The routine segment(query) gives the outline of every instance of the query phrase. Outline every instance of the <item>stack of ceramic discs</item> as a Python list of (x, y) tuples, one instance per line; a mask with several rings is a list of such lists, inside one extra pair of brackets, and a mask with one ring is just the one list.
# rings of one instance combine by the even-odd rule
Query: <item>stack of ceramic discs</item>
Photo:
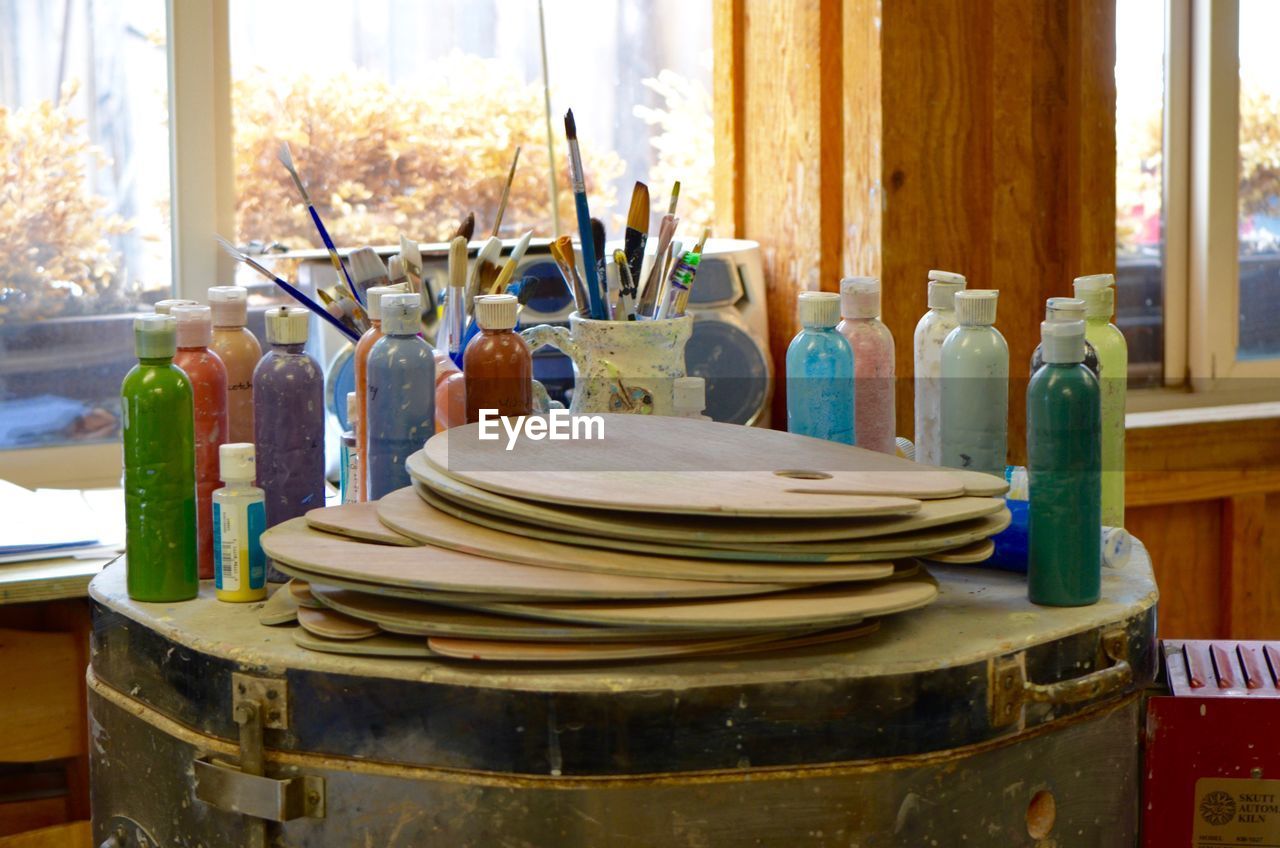
[(986, 475), (921, 466), (906, 460), (791, 434), (695, 420), (615, 415), (599, 417), (598, 429), (566, 440), (523, 437), (484, 439), (475, 424), (439, 434), (406, 463), (414, 484), (372, 503), (320, 509), (264, 533), (262, 546), (277, 568), (296, 579), (288, 590), (277, 592), (263, 612), (264, 621), (299, 620), (298, 643), (313, 650), (506, 662), (597, 662), (701, 654), (760, 653), (849, 640), (873, 631), (881, 618), (926, 606), (938, 588), (917, 560), (976, 561), (990, 555), (990, 537), (1008, 525), (1003, 480)]

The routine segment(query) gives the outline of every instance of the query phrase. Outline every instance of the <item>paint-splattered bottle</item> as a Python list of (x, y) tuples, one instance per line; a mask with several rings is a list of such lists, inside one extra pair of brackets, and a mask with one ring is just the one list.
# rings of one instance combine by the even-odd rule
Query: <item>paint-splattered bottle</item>
[[(277, 307), (266, 312), (267, 339), (271, 347), (253, 374), (258, 485), (265, 491), (267, 527), (304, 515), (307, 511), (324, 506), (325, 486), (323, 375), (318, 364), (304, 349), (307, 342), (310, 314), (306, 309), (295, 307)], [(273, 571), (267, 577), (273, 581), (285, 579)]]
[[(401, 289), (389, 286), (373, 286), (365, 292), (366, 301), (365, 308), (370, 321), (370, 326), (355, 345), (353, 356), (357, 412), (355, 432), (359, 454), (366, 456), (368, 448), (367, 415), (367, 368), (369, 352), (377, 341), (383, 337), (382, 324), (381, 301), (384, 295), (399, 293)], [(367, 467), (356, 480), (356, 498), (361, 501), (367, 500)]]
[(914, 428), (915, 461), (930, 465), (941, 465), (941, 435), (940, 424), (941, 402), (941, 347), (946, 338), (957, 325), (954, 301), (955, 294), (965, 288), (966, 280), (962, 274), (932, 269), (928, 275), (928, 310), (918, 323), (914, 335)]
[(1099, 599), (1101, 572), (1101, 413), (1098, 380), (1082, 363), (1086, 328), (1083, 321), (1044, 322), (1041, 326), (1044, 367), (1030, 378), (1027, 393), (1027, 447), (1029, 484), (1028, 565), (1029, 598), (1033, 603), (1057, 606), (1074, 606), (1094, 603)]
[(421, 303), (419, 294), (384, 294), (381, 303), (383, 337), (375, 343), (369, 354), (367, 382), (368, 448), (364, 455), (369, 486), (369, 501), (411, 484), (405, 463), (409, 455), (421, 449), (426, 440), (434, 434), (435, 368), (432, 348), (419, 336)]
[(201, 579), (214, 578), (214, 555), (212, 509), (212, 495), (221, 485), (219, 477), (219, 447), (227, 441), (227, 382), (226, 369), (220, 358), (208, 348), (212, 335), (210, 307), (201, 305), (175, 305), (171, 312), (176, 321), (177, 351), (173, 362), (187, 374), (193, 388), (197, 500), (198, 572)]
[(859, 447), (890, 454), (896, 453), (894, 378), (894, 343), (891, 332), (881, 320), (881, 285), (879, 279), (867, 277), (851, 277), (841, 281), (841, 320), (836, 329), (850, 342), (855, 364), (855, 421), (856, 443)]
[(228, 409), (228, 442), (250, 442), (254, 441), (253, 372), (262, 357), (262, 349), (256, 337), (247, 328), (247, 289), (239, 286), (219, 286), (208, 289), (208, 297), (213, 323), (213, 335), (210, 347), (221, 359), (227, 371)]
[(853, 353), (848, 341), (835, 328), (839, 320), (840, 298), (836, 293), (804, 292), (799, 295), (799, 315), (802, 328), (789, 345), (786, 358), (786, 394), (789, 432), (852, 445), (855, 440), (854, 411), (855, 394)]
[(256, 472), (255, 447), (248, 443), (231, 443), (221, 446), (219, 460), (220, 477), (227, 484), (214, 493), (213, 511), (218, 557), (215, 584), (216, 598), (226, 602), (249, 602), (263, 600), (266, 596), (266, 573), (265, 556), (260, 543), (260, 537), (266, 526), (263, 489), (253, 486)]
[(135, 601), (166, 602), (192, 599), (198, 591), (193, 393), (188, 376), (172, 362), (176, 349), (176, 321), (169, 315), (146, 315), (134, 320), (135, 349), (140, 362), (127, 373), (121, 388), (123, 427), (122, 435), (127, 557), (126, 579), (128, 594)]
[(1121, 332), (1111, 321), (1114, 311), (1114, 276), (1109, 273), (1075, 278), (1073, 283), (1075, 295), (1086, 302), (1086, 338), (1096, 349), (1100, 366), (1100, 384), (1102, 419), (1102, 521), (1109, 526), (1123, 527), (1125, 510), (1125, 415), (1128, 361), (1127, 345)]
[(520, 335), (514, 332), (517, 321), (518, 301), (514, 295), (483, 295), (475, 299), (475, 317), (481, 332), (472, 338), (466, 347), (463, 358), (463, 370), (465, 382), (466, 419), (469, 424), (479, 421), (482, 410), (494, 410), (498, 416), (527, 416), (533, 413), (532, 378), (532, 356), (528, 345)]
[(941, 349), (941, 375), (942, 399), (940, 420), (942, 437), (942, 466), (971, 469), (1002, 476), (1007, 463), (1007, 438), (1009, 353), (1006, 341), (995, 326), (998, 290), (970, 290), (955, 293), (955, 305), (959, 326), (948, 335)]
[(342, 433), (339, 465), (340, 477), (340, 497), (343, 504), (354, 503), (358, 501), (357, 484), (360, 472), (360, 456), (355, 431), (358, 420), (358, 409), (355, 392), (349, 392), (346, 397), (347, 419), (350, 427)]
[[(1051, 297), (1046, 300), (1045, 320), (1053, 322), (1060, 321), (1084, 321), (1086, 317), (1086, 304), (1081, 298)], [(1096, 350), (1086, 338), (1083, 363), (1098, 379), (1101, 375), (1100, 366)], [(1042, 345), (1038, 345), (1033, 352), (1029, 374), (1033, 375), (1045, 364), (1042, 352)]]

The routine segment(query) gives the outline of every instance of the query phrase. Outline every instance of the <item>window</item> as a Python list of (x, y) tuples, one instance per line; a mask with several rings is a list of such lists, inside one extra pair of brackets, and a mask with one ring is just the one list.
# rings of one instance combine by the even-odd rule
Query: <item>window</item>
[(1131, 345), (1131, 383), (1181, 385), (1214, 402), (1273, 400), (1280, 396), (1280, 217), (1280, 72), (1270, 35), (1280, 26), (1280, 5), (1270, 0), (1216, 0), (1200, 4), (1185, 0), (1117, 0), (1117, 230), (1118, 320)]
[(101, 3), (78, 0), (52, 4), (20, 0), (0, 3), (0, 257), (0, 439), (0, 449), (99, 442), (119, 438), (119, 383), (133, 363), (132, 314), (170, 294), (169, 185), (164, 1), (159, 0)]

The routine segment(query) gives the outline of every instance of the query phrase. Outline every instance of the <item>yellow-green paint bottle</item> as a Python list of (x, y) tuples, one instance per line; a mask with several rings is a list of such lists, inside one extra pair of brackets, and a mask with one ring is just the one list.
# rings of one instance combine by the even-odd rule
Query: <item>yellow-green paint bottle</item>
[(135, 346), (139, 361), (126, 376), (122, 385), (124, 493), (126, 516), (127, 591), (132, 600), (148, 602), (182, 601), (195, 597), (198, 592), (193, 390), (187, 375), (172, 362), (176, 351), (176, 320), (169, 315), (145, 315), (134, 320)]
[(1120, 330), (1111, 322), (1115, 301), (1114, 276), (1109, 273), (1075, 278), (1074, 283), (1075, 296), (1086, 302), (1086, 338), (1096, 349), (1100, 370), (1102, 469), (1102, 524), (1114, 527), (1124, 527), (1125, 481), (1125, 414), (1128, 360), (1127, 344)]

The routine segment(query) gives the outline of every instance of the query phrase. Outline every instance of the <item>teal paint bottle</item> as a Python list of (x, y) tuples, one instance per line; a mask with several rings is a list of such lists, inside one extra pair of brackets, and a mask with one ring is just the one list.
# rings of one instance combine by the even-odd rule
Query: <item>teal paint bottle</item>
[(193, 388), (186, 374), (172, 362), (176, 351), (176, 319), (167, 315), (146, 315), (134, 319), (135, 347), (139, 361), (124, 378), (121, 389), (123, 420), (123, 479), (126, 523), (127, 591), (132, 600), (148, 602), (167, 602), (194, 599), (198, 590)]
[(1086, 326), (1083, 321), (1045, 322), (1041, 325), (1043, 353), (1046, 365), (1030, 379), (1027, 395), (1027, 447), (1030, 509), (1029, 518), (1029, 598), (1033, 603), (1055, 606), (1077, 606), (1095, 603), (1100, 597), (1101, 565), (1101, 500), (1102, 494), (1101, 397), (1098, 381), (1083, 363)]
[(852, 445), (855, 441), (854, 412), (854, 360), (851, 345), (835, 328), (840, 319), (840, 296), (834, 293), (804, 292), (799, 295), (799, 315), (802, 328), (789, 345), (786, 358), (788, 428), (790, 432)]
[(976, 470), (998, 476), (1003, 475), (1007, 460), (1009, 351), (1005, 339), (995, 326), (998, 290), (965, 290), (954, 295), (959, 326), (948, 334), (941, 351), (941, 437), (943, 466)]

